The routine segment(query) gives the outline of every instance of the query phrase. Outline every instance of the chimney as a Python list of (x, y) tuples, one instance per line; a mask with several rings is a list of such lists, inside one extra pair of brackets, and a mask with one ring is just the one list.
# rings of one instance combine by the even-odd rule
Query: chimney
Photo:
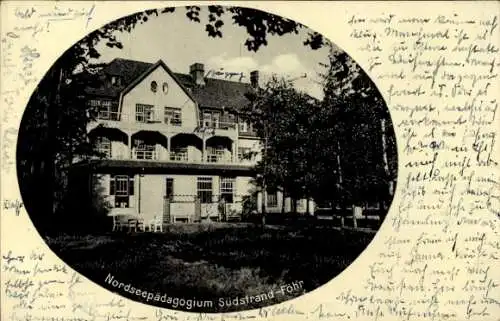
[(200, 63), (195, 63), (190, 66), (190, 74), (195, 84), (201, 86), (205, 85), (204, 74), (204, 65)]
[(254, 88), (258, 88), (259, 86), (259, 71), (257, 70), (255, 70), (250, 73), (250, 78), (251, 86)]

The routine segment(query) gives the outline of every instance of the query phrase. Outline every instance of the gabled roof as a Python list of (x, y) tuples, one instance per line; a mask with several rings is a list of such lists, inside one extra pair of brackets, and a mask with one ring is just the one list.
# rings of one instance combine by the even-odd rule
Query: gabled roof
[(149, 68), (147, 68), (144, 72), (134, 79), (133, 78), (132, 82), (127, 85), (121, 92), (122, 97), (131, 90), (139, 83), (158, 67), (163, 67), (166, 72), (174, 79), (174, 81), (178, 83), (181, 88), (191, 100), (196, 101), (196, 98), (192, 96), (190, 91), (188, 91), (186, 87), (181, 83), (179, 81), (172, 71), (170, 70), (162, 60), (159, 60), (158, 62), (154, 64), (150, 64)]
[(143, 74), (153, 64), (144, 62), (128, 60), (119, 58), (115, 58), (95, 76), (104, 79), (107, 75), (118, 76), (122, 77), (120, 86), (107, 83), (103, 86), (98, 88), (87, 88), (85, 93), (94, 95), (112, 98), (118, 98), (123, 89), (133, 82), (138, 77)]
[(201, 87), (196, 86), (192, 88), (192, 93), (201, 107), (210, 107), (219, 108), (223, 107), (228, 109), (237, 110), (241, 109), (245, 105), (249, 103), (249, 101), (244, 94), (252, 90), (251, 84), (217, 79), (207, 78), (205, 81), (205, 86)]
[[(187, 91), (201, 107), (224, 108), (238, 110), (243, 106), (249, 102), (244, 93), (251, 91), (252, 87), (249, 83), (245, 83), (219, 79), (209, 78), (205, 78), (205, 85), (202, 87), (195, 85), (190, 75), (181, 73), (170, 73)], [(120, 86), (109, 84), (99, 88), (89, 88), (85, 91), (88, 94), (118, 99), (121, 93), (142, 77), (156, 64), (161, 63), (170, 71), (161, 61), (155, 64), (127, 59), (116, 58), (98, 73), (98, 77), (105, 77), (108, 75), (121, 76), (121, 82)]]

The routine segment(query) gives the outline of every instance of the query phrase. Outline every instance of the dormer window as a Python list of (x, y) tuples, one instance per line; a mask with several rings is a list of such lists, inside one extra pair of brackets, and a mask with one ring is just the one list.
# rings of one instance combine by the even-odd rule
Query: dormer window
[(111, 84), (115, 86), (120, 86), (121, 84), (121, 78), (118, 76), (111, 76)]
[(239, 126), (239, 131), (242, 132), (248, 132), (249, 130), (249, 126), (248, 122), (244, 121), (241, 121), (240, 119)]
[(158, 88), (157, 89), (158, 85), (156, 81), (152, 81), (151, 84), (151, 91), (154, 93), (156, 93)]

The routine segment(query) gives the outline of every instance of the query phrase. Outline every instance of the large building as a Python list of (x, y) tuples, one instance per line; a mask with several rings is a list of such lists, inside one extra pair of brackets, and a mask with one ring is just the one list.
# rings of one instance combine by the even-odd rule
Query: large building
[[(240, 217), (246, 195), (255, 195), (254, 212), (260, 212), (263, 202), (269, 212), (285, 210), (289, 211), (291, 200), (284, 199), (280, 191), (263, 193), (256, 191), (252, 181), (256, 174), (252, 167), (260, 159), (261, 141), (252, 130), (252, 126), (239, 116), (242, 107), (250, 103), (245, 95), (259, 87), (259, 75), (257, 71), (251, 73), (249, 81), (240, 75), (226, 74), (218, 79), (206, 76), (214, 72), (205, 70), (202, 63), (194, 63), (189, 68), (189, 74), (175, 73), (161, 60), (154, 64), (122, 59), (115, 59), (96, 74), (104, 85), (86, 90), (87, 102), (97, 110), (97, 119), (88, 126), (89, 135), (105, 158), (92, 162), (91, 177), (102, 186), (102, 192), (114, 212), (134, 214), (147, 220), (160, 215), (164, 222), (195, 222), (207, 220), (228, 220)], [(301, 201), (298, 210), (304, 212), (306, 205)]]

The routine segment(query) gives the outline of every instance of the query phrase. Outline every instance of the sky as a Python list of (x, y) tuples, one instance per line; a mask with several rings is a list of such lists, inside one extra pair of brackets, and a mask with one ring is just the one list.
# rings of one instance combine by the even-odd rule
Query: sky
[(202, 11), (200, 15), (201, 23), (192, 22), (185, 16), (186, 10), (182, 7), (177, 9), (174, 13), (163, 14), (158, 17), (153, 16), (146, 22), (138, 25), (130, 32), (116, 33), (117, 38), (123, 43), (123, 49), (109, 48), (102, 43), (97, 46), (98, 52), (102, 55), (97, 62), (108, 62), (115, 58), (124, 58), (154, 63), (161, 59), (175, 72), (184, 73), (189, 73), (189, 66), (196, 62), (203, 63), (206, 71), (223, 69), (228, 72), (242, 72), (246, 75), (242, 81), (248, 82), (250, 71), (259, 70), (261, 83), (273, 74), (294, 80), (295, 87), (317, 98), (322, 99), (322, 91), (317, 74), (325, 70), (318, 64), (327, 62), (328, 48), (322, 48), (314, 51), (303, 43), (311, 29), (305, 28), (301, 29), (299, 33), (281, 36), (268, 36), (268, 45), (260, 47), (256, 53), (248, 51), (244, 43), (248, 37), (245, 28), (234, 25), (229, 14), (224, 15), (223, 38), (210, 38), (205, 30), (207, 12), (206, 7), (201, 7)]

